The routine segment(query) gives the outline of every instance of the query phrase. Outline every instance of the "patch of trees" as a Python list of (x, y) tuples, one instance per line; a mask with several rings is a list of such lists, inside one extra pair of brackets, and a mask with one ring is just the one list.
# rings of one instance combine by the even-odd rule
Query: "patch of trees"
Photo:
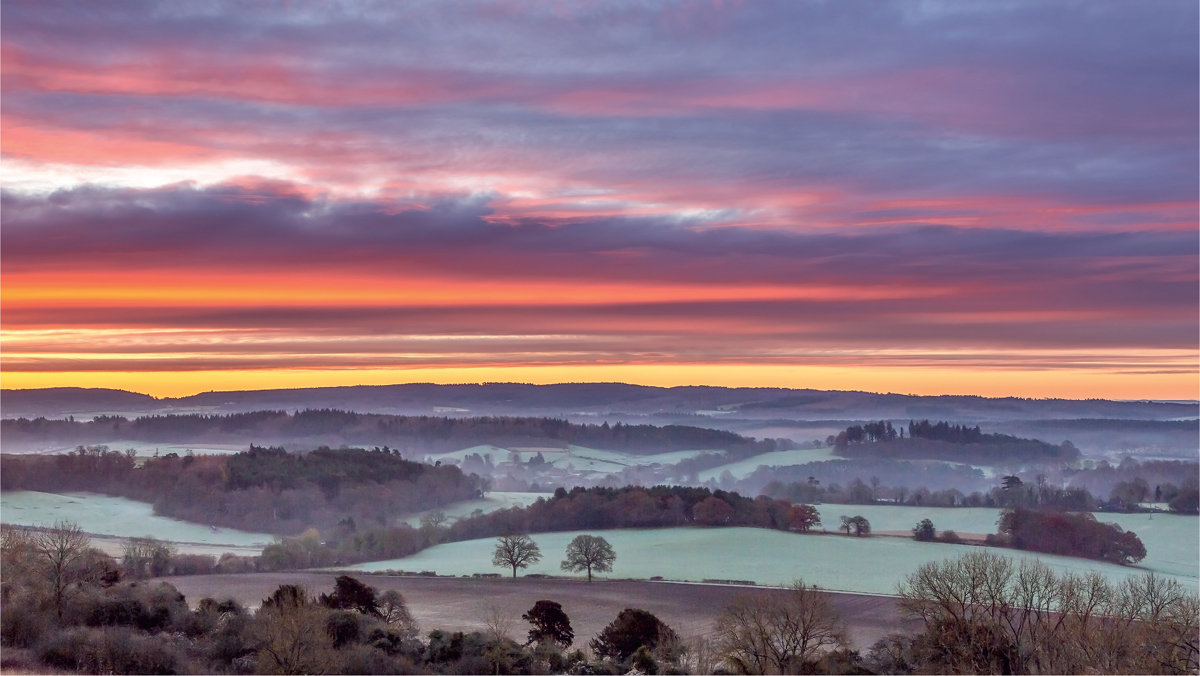
[[(332, 590), (314, 595), (297, 585), (281, 585), (253, 612), (234, 599), (201, 599), (194, 610), (172, 585), (125, 579), (112, 559), (92, 548), (77, 526), (65, 523), (39, 532), (3, 528), (0, 562), (5, 572), (0, 588), (0, 637), (6, 668), (33, 673), (312, 673), (350, 674), (565, 673), (619, 674), (636, 667), (643, 673), (680, 670), (676, 633), (653, 615), (640, 609), (625, 609), (592, 643), (600, 648), (591, 659), (581, 651), (566, 652), (576, 640), (566, 613), (556, 601), (540, 600), (521, 617), (530, 623), (529, 641), (519, 644), (511, 635), (512, 621), (497, 611), (489, 617), (487, 631), (466, 633), (434, 629), (423, 636), (400, 592), (381, 592), (351, 576), (337, 576)], [(45, 542), (61, 542), (64, 556), (52, 556)]]
[(263, 570), (283, 570), (330, 566), (406, 557), (434, 544), (492, 537), (513, 539), (497, 565), (524, 567), (514, 562), (522, 548), (518, 544), (519, 534), (581, 530), (604, 530), (622, 528), (663, 528), (689, 526), (723, 527), (730, 526), (756, 527), (805, 532), (821, 524), (819, 513), (814, 507), (761, 496), (752, 499), (733, 493), (705, 488), (656, 486), (651, 488), (631, 487), (618, 488), (575, 488), (568, 492), (560, 488), (548, 499), (541, 499), (530, 505), (468, 516), (449, 524), (445, 520), (413, 528), (405, 524), (380, 528), (367, 528), (346, 523), (319, 532), (314, 528), (296, 537), (283, 538), (265, 547), (259, 563)]
[(1037, 560), (1014, 561), (982, 550), (941, 562), (924, 564), (900, 586), (901, 608), (907, 618), (919, 622), (920, 630), (913, 634), (892, 634), (876, 643), (867, 653), (867, 661), (880, 673), (1006, 673), (1010, 674), (1083, 673), (1193, 673), (1197, 670), (1200, 606), (1195, 591), (1150, 573), (1115, 585), (1100, 574), (1056, 573)]
[[(847, 628), (833, 609), (829, 596), (797, 580), (784, 594), (762, 595), (741, 595), (726, 606), (718, 618), (714, 635), (715, 650), (724, 666), (733, 673), (747, 674), (796, 673), (856, 673), (846, 669), (831, 669), (840, 657), (849, 664), (843, 666), (857, 666), (858, 654), (849, 652), (850, 642)], [(859, 667), (857, 673), (872, 673)]]
[(1196, 513), (1197, 491), (1200, 487), (1200, 463), (1193, 461), (1165, 460), (1143, 460), (1127, 457), (1115, 465), (1105, 461), (1084, 461), (1081, 467), (1066, 467), (1050, 470), (1053, 480), (1087, 489), (1096, 495), (1110, 496), (1105, 508), (1115, 511), (1136, 511), (1140, 502), (1168, 503), (1171, 510), (1180, 513)]
[(560, 488), (548, 499), (541, 499), (526, 507), (503, 510), (459, 520), (449, 528), (448, 539), (463, 540), (513, 533), (555, 532), (577, 530), (603, 530), (621, 528), (660, 528), (697, 525), (706, 526), (744, 526), (791, 530), (800, 528), (795, 518), (798, 513), (790, 502), (763, 497), (750, 498), (734, 493), (703, 488), (673, 486), (637, 487), (630, 486), (621, 488), (575, 488), (569, 491)]
[(523, 417), (479, 417), (467, 418), (365, 414), (329, 409), (294, 411), (262, 411), (224, 415), (152, 415), (134, 419), (97, 417), (92, 422), (20, 418), (0, 421), (0, 442), (17, 445), (35, 442), (84, 443), (97, 444), (118, 440), (187, 443), (225, 441), (271, 440), (276, 443), (329, 443), (332, 438), (348, 445), (387, 445), (418, 453), (450, 452), (481, 444), (504, 446), (564, 446), (568, 444), (636, 453), (652, 453), (696, 449), (723, 450), (738, 458), (797, 447), (785, 439), (757, 440), (726, 431), (678, 425), (575, 424), (563, 419)]
[(932, 423), (926, 419), (919, 422), (910, 421), (906, 437), (903, 428), (894, 428), (889, 420), (850, 426), (836, 436), (835, 443), (839, 455), (850, 457), (932, 459), (981, 464), (998, 464), (1018, 462), (1059, 462), (1072, 461), (1080, 457), (1079, 451), (1069, 442), (1058, 445), (996, 433), (983, 434), (978, 426), (971, 428), (964, 425), (952, 425), (944, 421)]
[(475, 475), (465, 476), (457, 467), (424, 465), (406, 460), (394, 451), (320, 448), (309, 453), (288, 453), (284, 449), (252, 446), (249, 451), (227, 456), (179, 456), (174, 453), (143, 459), (139, 465), (136, 454), (99, 447), (80, 447), (71, 453), (53, 456), (0, 455), (0, 479), (4, 488), (57, 492), (87, 490), (153, 503), (156, 514), (202, 523), (277, 534), (297, 534), (310, 527), (330, 529), (340, 524), (386, 526), (399, 514), (433, 508), (481, 496), (489, 482)]
[(998, 535), (988, 535), (989, 544), (1007, 545), (1015, 548), (1067, 556), (1090, 558), (1123, 565), (1136, 563), (1145, 557), (1146, 551), (1143, 544), (1133, 531), (1124, 531), (1119, 525), (1101, 523), (1091, 514), (1014, 508), (1003, 510), (998, 525)]
[[(800, 501), (809, 502), (831, 502), (853, 504), (868, 500), (899, 499), (898, 491), (903, 490), (905, 500), (911, 498), (915, 487), (927, 487), (926, 492), (941, 490), (953, 490), (961, 492), (985, 491), (993, 485), (981, 469), (965, 464), (870, 458), (855, 459), (833, 459), (783, 467), (761, 467), (741, 480), (731, 480), (727, 485), (722, 483), (721, 488), (747, 494), (766, 492), (766, 487), (797, 483), (814, 486), (816, 490)], [(879, 477), (879, 486), (873, 486), (872, 477)]]

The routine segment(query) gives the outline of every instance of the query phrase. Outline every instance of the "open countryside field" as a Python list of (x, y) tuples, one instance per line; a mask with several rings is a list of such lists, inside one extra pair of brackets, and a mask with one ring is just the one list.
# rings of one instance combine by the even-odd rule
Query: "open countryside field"
[[(102, 444), (112, 450), (124, 451), (128, 449), (134, 449), (142, 457), (148, 457), (156, 454), (165, 455), (172, 452), (182, 456), (189, 451), (196, 455), (227, 455), (246, 451), (249, 443), (225, 444), (217, 444), (209, 442), (185, 443), (157, 443), (141, 441), (107, 441)], [(32, 451), (15, 451), (39, 455), (54, 455), (68, 453), (76, 449), (78, 445), (49, 445)]]
[(833, 459), (833, 448), (819, 448), (769, 452), (706, 470), (698, 474), (701, 482), (719, 478), (727, 470), (736, 478), (741, 479), (754, 472), (759, 466), (778, 467), (791, 466)]
[[(519, 618), (538, 600), (547, 599), (561, 603), (576, 634), (575, 646), (583, 646), (624, 609), (633, 607), (649, 610), (685, 637), (709, 634), (722, 607), (740, 593), (761, 596), (781, 593), (777, 590), (730, 586), (607, 580), (589, 584), (577, 580), (424, 578), (362, 575), (359, 579), (381, 591), (392, 589), (400, 591), (424, 633), (436, 628), (454, 631), (482, 631), (489, 606), (497, 606), (513, 623), (512, 637), (523, 642), (529, 625)], [(206, 595), (219, 599), (233, 597), (250, 607), (257, 606), (281, 584), (301, 584), (311, 592), (326, 592), (332, 588), (335, 574), (299, 572), (233, 575), (215, 575), (163, 578), (182, 592), (193, 606)], [(895, 599), (868, 595), (832, 594), (833, 606), (849, 627), (854, 646), (863, 650), (887, 633), (903, 628)]]
[[(968, 545), (927, 544), (897, 537), (855, 537), (815, 534), (804, 535), (752, 528), (681, 528), (652, 530), (591, 531), (586, 533), (602, 535), (611, 543), (618, 557), (611, 578), (647, 579), (658, 575), (670, 580), (699, 581), (707, 579), (749, 580), (762, 585), (783, 586), (798, 578), (826, 589), (859, 593), (894, 594), (899, 583), (923, 563), (955, 557), (973, 549)], [(491, 565), (494, 537), (439, 545), (407, 558), (359, 564), (350, 568), (363, 571), (404, 570), (459, 575), (506, 571)], [(1119, 566), (1085, 559), (1043, 555), (999, 548), (989, 550), (1014, 560), (1038, 558), (1056, 571), (1098, 572), (1115, 581), (1147, 572), (1148, 568)], [(584, 531), (533, 535), (543, 554), (542, 561), (521, 572), (561, 575), (559, 565), (569, 541)], [(1180, 575), (1158, 570), (1193, 589), (1197, 576)]]
[[(1123, 530), (1135, 532), (1146, 547), (1147, 556), (1139, 565), (1143, 568), (1190, 579), (1194, 587), (1200, 580), (1200, 517), (1187, 515), (1135, 513), (1131, 514), (1097, 512), (1093, 514), (1101, 523), (1117, 523)], [(960, 533), (995, 533), (1001, 510), (993, 508), (940, 508), (885, 505), (849, 505), (823, 504), (817, 506), (825, 529), (834, 531), (840, 523), (840, 516), (862, 515), (869, 520), (873, 531), (902, 531), (908, 534), (921, 519), (930, 519), (938, 530), (953, 530)]]
[(208, 526), (154, 515), (152, 505), (123, 498), (85, 493), (55, 494), (32, 491), (7, 491), (0, 494), (0, 521), (9, 524), (28, 526), (48, 526), (59, 520), (68, 520), (79, 524), (85, 532), (124, 538), (149, 536), (173, 542), (215, 546), (234, 546), (228, 550), (238, 554), (246, 554), (241, 548), (251, 547), (259, 550), (274, 539), (270, 534), (245, 532), (227, 528), (212, 529)]
[(600, 450), (570, 444), (566, 448), (546, 447), (520, 447), (506, 448), (489, 445), (479, 445), (447, 453), (426, 455), (425, 460), (431, 462), (452, 460), (459, 464), (468, 456), (476, 454), (486, 458), (490, 455), (493, 463), (507, 462), (514, 453), (524, 463), (541, 453), (546, 462), (556, 468), (583, 473), (590, 479), (600, 479), (610, 474), (619, 473), (627, 467), (674, 464), (682, 460), (706, 453), (726, 453), (720, 450), (683, 450), (650, 455), (640, 455), (617, 451)]
[(551, 494), (543, 493), (513, 492), (504, 492), (494, 491), (487, 493), (483, 499), (454, 503), (440, 510), (430, 510), (416, 514), (406, 519), (406, 522), (415, 527), (419, 525), (421, 517), (428, 512), (441, 511), (452, 520), (470, 516), (475, 510), (480, 510), (484, 513), (515, 507), (524, 507), (535, 502), (539, 499), (551, 498)]

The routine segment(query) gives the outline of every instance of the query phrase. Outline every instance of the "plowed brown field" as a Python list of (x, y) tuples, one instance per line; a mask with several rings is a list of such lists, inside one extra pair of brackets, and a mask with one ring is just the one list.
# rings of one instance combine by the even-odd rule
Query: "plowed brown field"
[[(519, 617), (542, 598), (560, 603), (570, 619), (579, 644), (586, 643), (625, 608), (634, 607), (653, 612), (684, 637), (709, 634), (722, 607), (738, 594), (766, 595), (783, 593), (776, 589), (722, 585), (616, 580), (598, 580), (590, 584), (576, 580), (515, 578), (434, 578), (358, 575), (357, 578), (381, 591), (392, 589), (401, 591), (423, 632), (438, 628), (454, 631), (484, 630), (484, 617), (489, 607), (495, 605), (512, 621), (514, 638), (522, 638), (529, 626)], [(193, 606), (203, 597), (234, 598), (247, 605), (256, 606), (281, 584), (300, 584), (313, 593), (332, 591), (335, 573), (293, 572), (163, 578), (181, 591)], [(895, 598), (831, 592), (834, 607), (848, 625), (855, 648), (863, 650), (885, 634), (903, 628)]]

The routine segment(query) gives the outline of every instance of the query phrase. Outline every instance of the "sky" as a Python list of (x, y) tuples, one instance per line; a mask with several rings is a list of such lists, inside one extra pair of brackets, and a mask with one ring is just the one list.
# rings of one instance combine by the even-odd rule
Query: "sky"
[(1200, 330), (1200, 11), (1194, 0), (1102, 1), (473, 2), (339, 3), (110, 2), (91, 4), (5, 0), (0, 18), (0, 385), (114, 387), (169, 397), (205, 391), (412, 382), (613, 382), (846, 389), (922, 394), (1131, 399), (1197, 399)]

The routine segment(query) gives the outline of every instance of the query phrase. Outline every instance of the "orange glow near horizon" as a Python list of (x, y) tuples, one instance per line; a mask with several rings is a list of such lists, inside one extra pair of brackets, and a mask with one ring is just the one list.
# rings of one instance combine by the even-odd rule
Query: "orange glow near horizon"
[(1140, 400), (1195, 400), (1200, 398), (1195, 373), (1159, 374), (1076, 372), (1024, 370), (976, 370), (921, 368), (807, 367), (803, 366), (704, 364), (700, 365), (581, 365), (577, 366), (324, 370), (301, 369), (240, 371), (234, 370), (183, 372), (79, 372), (35, 373), (7, 372), (0, 376), (0, 385), (5, 389), (56, 387), (88, 387), (121, 389), (162, 397), (182, 397), (206, 391), (221, 391), (425, 383), (450, 384), (501, 382), (548, 384), (571, 382), (615, 382), (664, 387), (699, 385), (734, 387), (771, 387), (828, 390), (850, 390), (921, 395), (959, 394), (997, 397)]
[(1191, 400), (1200, 397), (1200, 276), (1194, 35), (1174, 29), (1194, 18), (1171, 3), (1089, 13), (1018, 3), (1002, 12), (918, 6), (864, 12), (838, 3), (524, 6), (384, 3), (349, 11), (337, 3), (261, 13), (254, 4), (58, 12), (39, 3), (6, 3), (0, 52), (3, 260), (0, 272), (0, 383), (5, 387), (112, 387), (172, 397), (207, 390), (399, 383), (619, 381), (652, 385), (760, 386), (998, 396)]

